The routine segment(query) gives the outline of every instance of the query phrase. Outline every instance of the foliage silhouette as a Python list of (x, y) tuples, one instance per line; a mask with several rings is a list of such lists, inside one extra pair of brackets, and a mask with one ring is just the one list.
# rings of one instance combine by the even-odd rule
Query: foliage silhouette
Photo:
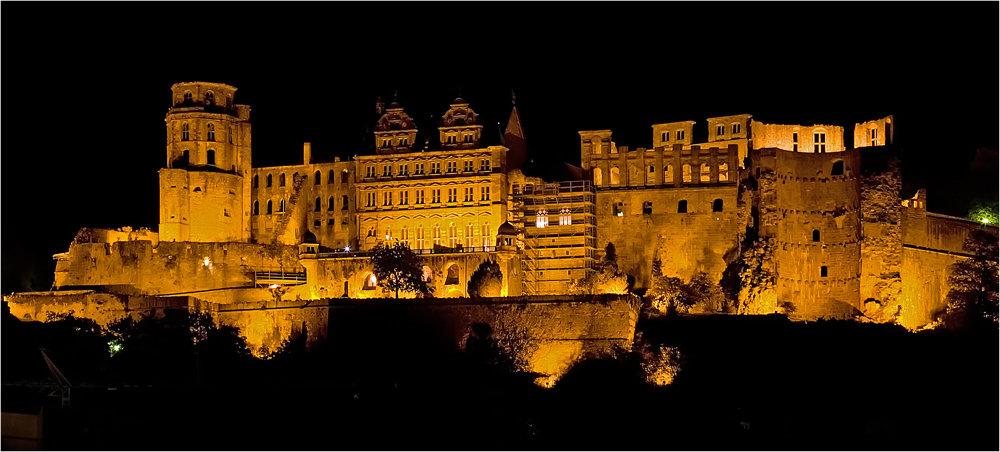
[(427, 282), (423, 280), (423, 259), (417, 255), (407, 246), (401, 242), (395, 241), (391, 243), (381, 242), (372, 249), (371, 261), (373, 265), (373, 272), (377, 280), (377, 285), (388, 291), (395, 293), (395, 298), (399, 298), (400, 291), (407, 292), (414, 292), (425, 296), (432, 292)]

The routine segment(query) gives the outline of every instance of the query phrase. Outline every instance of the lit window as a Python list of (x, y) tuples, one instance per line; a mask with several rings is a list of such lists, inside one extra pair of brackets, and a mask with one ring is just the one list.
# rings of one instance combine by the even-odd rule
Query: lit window
[(536, 228), (544, 228), (548, 226), (548, 218), (546, 209), (542, 208), (536, 212)]
[(620, 171), (618, 167), (612, 167), (610, 170), (610, 184), (613, 185), (618, 185), (620, 182)]
[(684, 183), (688, 183), (692, 182), (691, 166), (690, 165), (685, 163), (682, 167), (682, 180)]
[(562, 225), (572, 225), (571, 208), (565, 207), (560, 209), (559, 224)]
[(622, 202), (612, 203), (613, 212), (614, 216), (618, 216), (619, 217), (623, 216), (623, 204)]
[(700, 169), (700, 182), (710, 182), (710, 178), (711, 168), (708, 163), (702, 163)]
[(595, 185), (599, 185), (598, 186), (602, 185), (602, 170), (599, 168), (594, 168), (593, 172), (594, 180)]
[(363, 287), (361, 288), (364, 290), (376, 290), (376, 277), (372, 274), (368, 274), (365, 278)]
[(814, 133), (814, 152), (819, 153), (823, 153), (826, 149), (825, 141), (826, 133)]
[(673, 168), (672, 164), (669, 164), (664, 167), (664, 183), (673, 183)]
[(720, 163), (719, 166), (719, 174), (718, 179), (721, 183), (722, 182), (728, 181), (728, 173), (729, 169), (728, 167), (728, 163)]

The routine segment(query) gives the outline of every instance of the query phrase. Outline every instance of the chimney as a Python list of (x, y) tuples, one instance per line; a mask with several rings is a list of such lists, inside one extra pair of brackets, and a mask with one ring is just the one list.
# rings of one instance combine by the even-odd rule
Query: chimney
[(311, 165), (311, 143), (305, 142), (303, 146), (303, 165)]

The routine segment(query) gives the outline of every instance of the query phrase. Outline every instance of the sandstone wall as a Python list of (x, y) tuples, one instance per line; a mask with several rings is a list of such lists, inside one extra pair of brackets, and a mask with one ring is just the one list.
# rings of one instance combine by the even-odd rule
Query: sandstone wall
[[(727, 265), (725, 258), (728, 253), (736, 254), (738, 243), (737, 235), (745, 225), (739, 222), (737, 216), (737, 187), (733, 185), (711, 187), (653, 188), (638, 190), (601, 190), (597, 192), (597, 247), (600, 253), (609, 242), (615, 244), (621, 269), (636, 278), (636, 288), (649, 288), (653, 259), (660, 258), (664, 275), (688, 279), (699, 272), (706, 272), (713, 280), (718, 281)], [(722, 199), (722, 212), (713, 212), (713, 201)], [(687, 202), (687, 213), (678, 213), (678, 203), (683, 200)], [(643, 208), (646, 202), (652, 202), (652, 214), (643, 214)], [(613, 211), (621, 202), (622, 216), (615, 215)]]
[[(814, 145), (819, 143), (814, 143), (814, 133), (825, 133), (825, 153), (840, 152), (845, 150), (843, 127), (831, 125), (817, 125), (807, 126), (797, 125), (767, 124), (752, 120), (752, 137), (753, 149), (775, 148), (790, 151), (806, 153), (813, 153), (815, 149)], [(795, 135), (797, 133), (797, 141), (794, 141)]]

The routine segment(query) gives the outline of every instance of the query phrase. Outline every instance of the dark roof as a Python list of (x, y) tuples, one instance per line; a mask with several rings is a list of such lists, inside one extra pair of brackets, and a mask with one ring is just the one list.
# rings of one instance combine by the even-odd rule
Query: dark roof
[(508, 222), (505, 222), (499, 226), (497, 234), (500, 235), (517, 235), (517, 231), (515, 227)]
[(452, 101), (452, 104), (468, 104), (468, 101), (460, 97), (458, 97)]
[(303, 244), (317, 244), (318, 242), (317, 238), (316, 237), (312, 232), (307, 230), (303, 236), (302, 241)]

